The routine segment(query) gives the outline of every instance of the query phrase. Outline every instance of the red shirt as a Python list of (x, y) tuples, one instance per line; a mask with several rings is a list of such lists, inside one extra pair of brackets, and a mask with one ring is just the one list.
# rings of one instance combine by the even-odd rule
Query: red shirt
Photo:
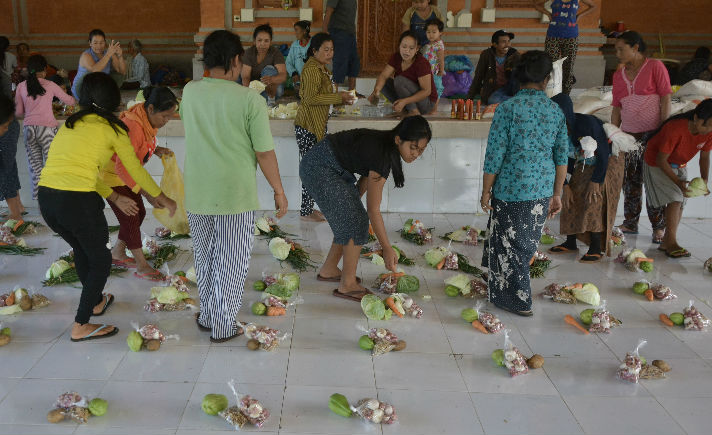
[(418, 79), (426, 75), (430, 75), (431, 89), (430, 100), (434, 102), (438, 100), (437, 90), (434, 83), (430, 63), (420, 54), (416, 54), (413, 64), (405, 70), (400, 69), (403, 60), (399, 52), (395, 52), (387, 63), (395, 69), (395, 76), (402, 75), (418, 85), (419, 83)]
[(668, 163), (680, 165), (684, 165), (688, 162), (700, 151), (705, 152), (712, 150), (712, 133), (704, 135), (692, 135), (688, 129), (688, 119), (676, 119), (666, 123), (658, 133), (648, 141), (644, 157), (646, 163), (651, 166), (657, 166), (656, 159), (659, 152), (669, 154)]

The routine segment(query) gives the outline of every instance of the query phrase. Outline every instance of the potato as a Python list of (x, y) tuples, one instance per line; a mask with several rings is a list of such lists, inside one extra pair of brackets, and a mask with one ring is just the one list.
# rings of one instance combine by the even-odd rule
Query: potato
[(160, 349), (161, 344), (160, 340), (154, 339), (150, 339), (152, 340), (146, 340), (144, 343), (148, 351), (156, 351)]
[(19, 303), (20, 307), (23, 311), (27, 311), (32, 309), (32, 304), (31, 299), (28, 295), (24, 295), (20, 300)]
[(247, 343), (247, 348), (250, 350), (258, 350), (260, 346), (260, 342), (255, 339), (249, 339)]
[(652, 365), (658, 368), (664, 372), (668, 372), (672, 369), (671, 368), (669, 364), (663, 360), (653, 360)]
[(10, 343), (11, 339), (12, 338), (8, 335), (1, 334), (0, 337), (0, 346), (4, 346)]
[(541, 355), (537, 354), (536, 354), (527, 360), (527, 364), (529, 368), (537, 369), (542, 367), (544, 363), (544, 359)]
[(395, 346), (392, 350), (395, 351), (400, 351), (405, 349), (407, 344), (405, 340), (400, 340)]
[(61, 422), (65, 419), (65, 415), (63, 411), (59, 409), (53, 409), (47, 414), (47, 418), (48, 422), (53, 423), (57, 423)]

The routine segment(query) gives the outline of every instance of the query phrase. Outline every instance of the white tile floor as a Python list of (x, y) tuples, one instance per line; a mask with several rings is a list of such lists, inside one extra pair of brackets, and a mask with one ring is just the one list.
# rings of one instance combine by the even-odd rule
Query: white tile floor
[[(0, 433), (155, 434), (234, 434), (226, 423), (203, 413), (199, 404), (207, 392), (230, 394), (226, 381), (234, 377), (239, 383), (239, 391), (258, 397), (273, 414), (260, 432), (287, 434), (658, 434), (709, 434), (712, 424), (712, 334), (666, 328), (656, 319), (660, 312), (680, 311), (690, 298), (711, 319), (712, 274), (702, 272), (702, 262), (712, 255), (712, 220), (686, 219), (680, 231), (680, 242), (694, 254), (690, 259), (668, 260), (653, 248), (648, 227), (627, 240), (655, 258), (654, 279), (671, 286), (680, 297), (675, 301), (650, 303), (628, 291), (631, 284), (640, 276), (607, 259), (596, 265), (581, 265), (569, 257), (557, 257), (546, 278), (532, 281), (535, 294), (554, 281), (590, 281), (597, 284), (613, 313), (625, 323), (609, 335), (582, 335), (562, 321), (565, 314), (577, 314), (584, 306), (559, 305), (535, 298), (534, 318), (519, 318), (494, 309), (511, 331), (512, 340), (526, 354), (538, 353), (546, 357), (545, 368), (511, 380), (504, 369), (493, 367), (489, 354), (502, 345), (503, 335), (481, 335), (460, 319), (460, 311), (474, 302), (470, 299), (450, 299), (443, 294), (443, 279), (452, 273), (423, 268), (422, 254), (426, 248), (407, 244), (395, 232), (407, 216), (389, 213), (386, 218), (389, 236), (420, 264), (408, 270), (422, 280), (417, 299), (425, 311), (424, 318), (371, 322), (362, 315), (358, 304), (331, 297), (332, 284), (315, 281), (314, 273), (303, 273), (300, 295), (305, 301), (282, 318), (255, 318), (248, 307), (261, 296), (250, 287), (264, 270), (279, 271), (263, 240), (256, 241), (241, 320), (258, 321), (293, 335), (274, 353), (247, 351), (244, 338), (211, 346), (207, 333), (198, 331), (190, 313), (148, 314), (142, 308), (152, 284), (130, 277), (111, 277), (107, 286), (118, 298), (103, 320), (118, 325), (122, 332), (107, 340), (75, 344), (70, 342), (68, 334), (80, 292), (73, 287), (54, 287), (41, 290), (54, 301), (50, 307), (1, 319), (13, 332), (13, 342), (0, 350)], [(38, 288), (48, 265), (67, 247), (46, 228), (26, 239), (30, 245), (47, 247), (46, 255), (35, 257), (0, 256), (0, 291), (7, 292), (17, 285)], [(109, 400), (109, 413), (82, 426), (67, 422), (50, 426), (44, 417), (57, 395), (70, 389)], [(382, 427), (340, 417), (328, 411), (328, 396), (339, 391), (354, 401), (373, 395), (396, 406), (400, 423)], [(613, 377), (620, 360), (641, 338), (649, 340), (641, 353), (649, 359), (665, 359), (674, 367), (667, 379), (630, 385)], [(409, 343), (406, 351), (373, 358), (357, 347), (358, 326), (373, 326), (384, 324)], [(124, 342), (131, 322), (156, 322), (167, 333), (180, 335), (180, 340), (166, 343), (158, 353), (131, 353)], [(304, 236), (315, 260), (320, 262), (331, 240), (328, 225), (302, 224), (293, 212), (280, 223), (286, 230)], [(417, 215), (428, 225), (436, 225), (436, 236), (474, 220), (472, 215)], [(359, 274), (370, 284), (380, 269), (362, 260)], [(193, 261), (188, 249), (170, 264), (172, 269), (186, 269)], [(461, 247), (456, 248), (479, 263), (482, 247)], [(150, 217), (142, 229), (151, 234), (156, 225)], [(484, 226), (485, 216), (476, 216), (474, 222)], [(189, 249), (191, 241), (179, 241), (180, 246)]]

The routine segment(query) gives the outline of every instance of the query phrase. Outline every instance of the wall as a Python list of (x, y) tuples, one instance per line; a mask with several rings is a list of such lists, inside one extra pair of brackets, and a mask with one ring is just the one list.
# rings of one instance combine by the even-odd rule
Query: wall
[(148, 2), (140, 0), (66, 0), (62, 1), (28, 0), (0, 0), (0, 33), (9, 37), (13, 45), (19, 42), (27, 42), (33, 51), (37, 51), (45, 55), (51, 63), (69, 70), (76, 69), (79, 55), (87, 46), (87, 35), (92, 28), (101, 28), (107, 35), (108, 39), (119, 39), (125, 49), (130, 39), (140, 39), (145, 45), (144, 53), (151, 64), (168, 63), (187, 73), (191, 72), (191, 61), (194, 51), (193, 37), (200, 24), (200, 0), (174, 0), (170, 2)]

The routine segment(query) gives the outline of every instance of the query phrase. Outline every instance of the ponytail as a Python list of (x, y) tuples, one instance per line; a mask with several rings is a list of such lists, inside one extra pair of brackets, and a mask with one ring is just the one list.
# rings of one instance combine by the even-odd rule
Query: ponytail
[(68, 118), (64, 124), (69, 128), (74, 128), (75, 124), (87, 115), (94, 114), (106, 120), (118, 136), (121, 128), (124, 134), (128, 133), (128, 127), (114, 114), (121, 102), (121, 98), (119, 89), (115, 81), (108, 75), (101, 72), (96, 72), (85, 75), (81, 85), (79, 105), (82, 109)]
[(27, 94), (34, 99), (37, 99), (37, 97), (45, 95), (46, 91), (42, 86), (37, 77), (37, 73), (45, 72), (47, 65), (46, 59), (40, 55), (34, 55), (29, 57), (27, 64), (28, 71), (27, 86)]
[(178, 103), (177, 98), (169, 88), (165, 87), (148, 86), (142, 89), (142, 91), (145, 101), (143, 105), (146, 110), (148, 109), (149, 105), (153, 106), (155, 112), (162, 112), (174, 108)]
[(699, 119), (703, 120), (705, 123), (712, 118), (712, 99), (706, 99), (701, 102), (693, 109), (673, 116), (669, 118), (657, 129), (648, 137), (650, 139), (659, 133), (666, 124), (672, 121), (683, 119), (690, 121), (693, 121), (695, 116)]

